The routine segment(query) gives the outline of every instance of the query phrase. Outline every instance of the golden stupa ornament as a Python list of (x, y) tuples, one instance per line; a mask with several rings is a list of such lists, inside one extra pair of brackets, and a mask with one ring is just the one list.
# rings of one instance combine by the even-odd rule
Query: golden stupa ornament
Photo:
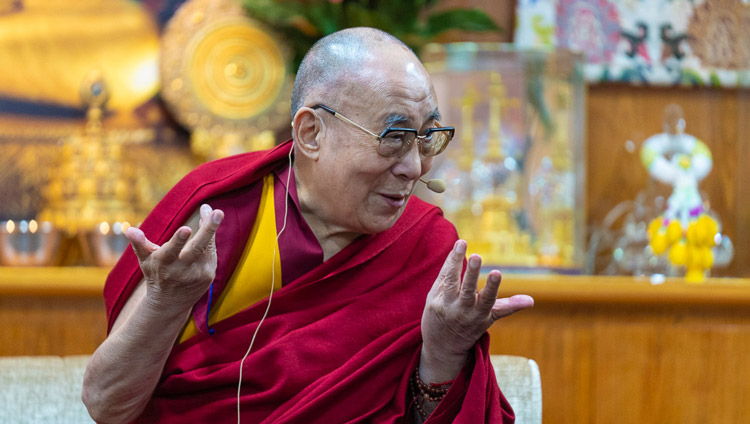
[(490, 72), (490, 85), (488, 89), (490, 94), (489, 105), (489, 137), (487, 141), (487, 149), (484, 160), (490, 162), (499, 162), (506, 158), (503, 147), (503, 138), (501, 124), (504, 109), (511, 108), (518, 108), (522, 105), (520, 99), (516, 98), (508, 98), (506, 88), (502, 81), (502, 75), (498, 72)]
[(79, 239), (87, 262), (103, 266), (111, 266), (128, 243), (122, 235), (129, 225), (138, 221), (138, 214), (135, 205), (139, 204), (135, 171), (132, 165), (123, 160), (123, 147), (121, 142), (103, 129), (102, 120), (104, 109), (110, 95), (102, 73), (93, 69), (84, 79), (80, 92), (82, 101), (87, 107), (87, 122), (83, 131), (62, 140), (60, 163), (51, 173), (49, 183), (46, 189), (46, 206), (39, 215), (40, 222), (48, 221), (69, 236), (75, 236)]
[(471, 169), (475, 154), (474, 145), (474, 111), (480, 100), (479, 94), (475, 86), (471, 83), (467, 84), (464, 96), (460, 98), (461, 116), (461, 120), (462, 130), (460, 140), (462, 153), (458, 160), (461, 170), (468, 171)]
[(161, 51), (161, 65), (162, 95), (179, 122), (192, 131), (192, 147), (195, 152), (208, 158), (224, 156), (243, 150), (273, 146), (273, 135), (266, 131), (277, 129), (288, 122), (290, 106), (289, 101), (293, 79), (289, 67), (289, 53), (272, 32), (247, 16), (237, 0), (191, 0), (182, 5), (170, 21), (164, 33)]

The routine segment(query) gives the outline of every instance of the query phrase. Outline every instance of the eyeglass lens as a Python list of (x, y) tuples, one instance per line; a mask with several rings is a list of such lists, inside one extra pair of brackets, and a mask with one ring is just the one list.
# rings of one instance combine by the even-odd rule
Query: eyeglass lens
[[(399, 155), (410, 146), (416, 139), (416, 132), (400, 130), (390, 130), (382, 136), (379, 148), (379, 153), (384, 156), (395, 156)], [(424, 156), (433, 156), (440, 153), (451, 138), (451, 132), (447, 130), (443, 131), (430, 131), (425, 137), (420, 140), (420, 153)]]

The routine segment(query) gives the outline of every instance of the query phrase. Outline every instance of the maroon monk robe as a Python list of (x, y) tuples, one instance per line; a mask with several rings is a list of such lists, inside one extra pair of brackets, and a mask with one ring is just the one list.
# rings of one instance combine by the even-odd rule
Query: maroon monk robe
[[(411, 423), (413, 415), (409, 409), (408, 380), (419, 360), (421, 341), (420, 321), (427, 295), (457, 237), (455, 229), (435, 207), (413, 196), (394, 227), (376, 235), (362, 236), (326, 262), (275, 292), (270, 312), (244, 365), (241, 401), (242, 420), (246, 423), (347, 423), (362, 422)], [(266, 299), (212, 326), (216, 333), (209, 335), (205, 326), (206, 295), (193, 309), (200, 333), (175, 347), (167, 360), (162, 377), (147, 408), (137, 422), (228, 422), (236, 417), (236, 394), (240, 361), (268, 303)], [(149, 239), (162, 245), (203, 202), (224, 210), (226, 216), (217, 233), (218, 270), (214, 286), (214, 300), (229, 278), (247, 240), (259, 201), (254, 190), (243, 190), (285, 161), (292, 142), (287, 142), (271, 150), (244, 154), (204, 164), (184, 178), (157, 206), (141, 227)], [(513, 423), (513, 412), (498, 388), (488, 352), (489, 341), (487, 333), (475, 345), (463, 370), (427, 423)], [(110, 327), (142, 276), (135, 256), (129, 248), (109, 275), (104, 292)]]

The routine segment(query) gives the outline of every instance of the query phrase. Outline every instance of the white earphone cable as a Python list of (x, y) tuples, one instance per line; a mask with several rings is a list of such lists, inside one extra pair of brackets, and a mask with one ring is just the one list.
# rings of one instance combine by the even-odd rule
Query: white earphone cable
[[(272, 266), (272, 278), (270, 294), (269, 295), (267, 307), (254, 333), (249, 346), (241, 361), (240, 365), (237, 395), (237, 423), (240, 424), (241, 420), (240, 409), (240, 399), (244, 361), (248, 356), (252, 348), (257, 335), (260, 328), (269, 313), (275, 284), (275, 261), (277, 252), (276, 248), (279, 238), (286, 228), (288, 211), (289, 184), (292, 171), (292, 154), (294, 146), (293, 143), (289, 153), (289, 168), (286, 183), (286, 191), (284, 199), (284, 222), (282, 227), (277, 235), (273, 253)], [(273, 199), (268, 200), (273, 202)]]

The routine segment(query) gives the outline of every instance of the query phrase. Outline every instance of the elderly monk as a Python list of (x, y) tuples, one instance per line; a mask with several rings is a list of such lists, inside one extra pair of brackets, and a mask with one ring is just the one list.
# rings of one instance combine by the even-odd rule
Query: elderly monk
[(489, 359), (487, 330), (497, 319), (534, 304), (528, 295), (496, 299), (501, 273), (490, 271), (485, 288), (476, 292), (481, 260), (477, 254), (465, 259), (467, 246), (437, 209), (410, 194), (453, 135), (453, 128), (440, 126), (436, 97), (428, 74), (412, 51), (390, 35), (372, 28), (342, 30), (320, 40), (306, 55), (297, 74), (292, 100), (293, 138), (271, 150), (240, 155), (204, 164), (188, 175), (169, 192), (140, 227), (126, 231), (132, 245), (109, 275), (104, 291), (110, 333), (92, 357), (85, 376), (83, 398), (92, 417), (101, 422), (196, 422), (294, 423), (413, 422), (452, 423), (513, 422), (513, 411), (499, 391)]

